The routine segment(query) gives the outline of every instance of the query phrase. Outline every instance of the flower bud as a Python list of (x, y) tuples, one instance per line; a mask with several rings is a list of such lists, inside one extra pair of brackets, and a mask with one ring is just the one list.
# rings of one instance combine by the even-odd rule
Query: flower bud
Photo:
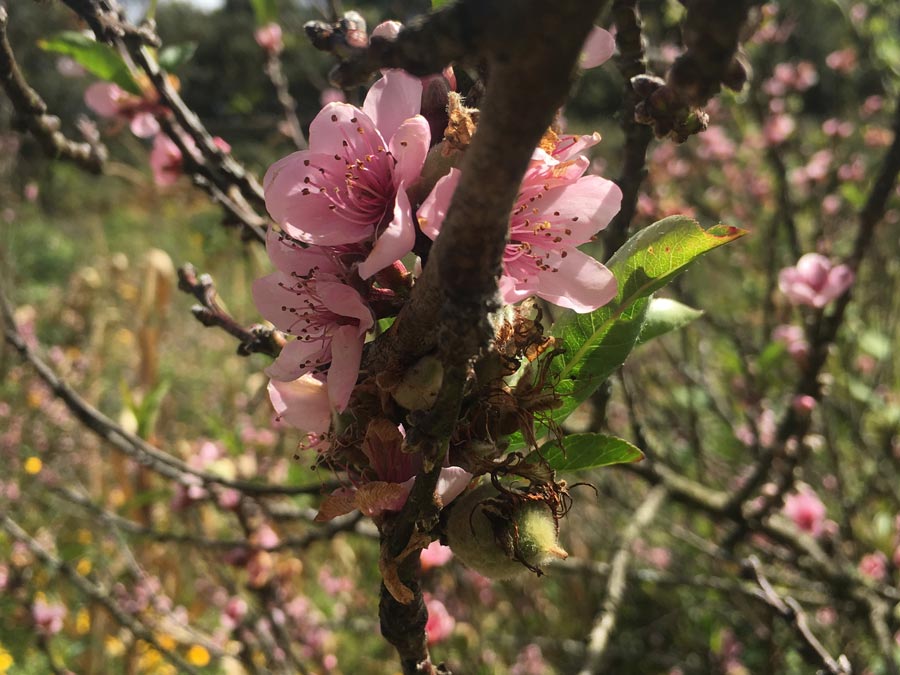
[(469, 493), (459, 500), (450, 513), (447, 530), (448, 542), (455, 555), (467, 566), (484, 576), (494, 579), (507, 579), (518, 575), (529, 569), (540, 573), (539, 567), (554, 557), (564, 559), (569, 555), (559, 546), (557, 518), (552, 509), (543, 500), (532, 500), (513, 493), (499, 492), (492, 484), (485, 484)]

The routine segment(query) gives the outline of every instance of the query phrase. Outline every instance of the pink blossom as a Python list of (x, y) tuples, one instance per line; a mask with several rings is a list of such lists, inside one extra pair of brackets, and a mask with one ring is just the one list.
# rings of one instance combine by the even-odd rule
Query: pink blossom
[(453, 553), (450, 547), (442, 545), (439, 540), (435, 540), (427, 547), (422, 550), (420, 556), (420, 563), (423, 571), (433, 568), (443, 566), (453, 557)]
[(330, 404), (341, 412), (345, 409), (357, 379), (365, 334), (374, 324), (374, 315), (356, 288), (348, 284), (349, 274), (336, 249), (314, 246), (303, 249), (296, 240), (270, 229), (267, 241), (267, 250), (278, 271), (254, 282), (252, 289), (254, 300), (261, 314), (279, 329), (296, 338), (285, 345), (277, 359), (266, 371), (272, 379), (283, 382), (291, 382), (330, 363), (326, 377)]
[[(540, 149), (536, 150), (521, 185), (510, 219), (510, 234), (503, 258), (503, 272), (499, 285), (504, 302), (511, 304), (535, 295), (555, 304), (583, 313), (592, 311), (610, 301), (616, 294), (616, 282), (609, 270), (576, 247), (591, 240), (598, 231), (605, 228), (619, 209), (622, 193), (614, 183), (598, 176), (583, 175), (589, 166), (589, 160), (577, 152), (597, 142), (596, 136), (562, 137), (551, 154)], [(418, 211), (420, 228), (428, 237), (437, 238), (461, 174), (453, 168), (448, 175), (441, 178)]]
[(523, 650), (518, 655), (515, 662), (510, 669), (510, 675), (543, 675), (548, 672), (549, 668), (543, 656), (541, 648), (536, 644), (531, 643), (525, 646)]
[(780, 325), (774, 329), (772, 336), (772, 340), (785, 344), (788, 352), (796, 361), (804, 361), (809, 352), (809, 345), (802, 327), (794, 325)]
[(887, 576), (887, 557), (880, 550), (866, 555), (861, 559), (858, 567), (860, 574), (875, 581), (884, 581)]
[(826, 507), (813, 490), (807, 486), (803, 486), (795, 493), (787, 495), (784, 503), (783, 512), (786, 517), (793, 521), (797, 528), (816, 537), (822, 535), (826, 512)]
[(426, 632), (429, 644), (434, 644), (443, 640), (450, 636), (455, 626), (455, 620), (450, 614), (442, 602), (428, 593), (424, 593), (424, 599), (428, 614), (428, 619), (426, 625)]
[(779, 287), (792, 304), (800, 304), (821, 308), (842, 295), (853, 284), (854, 274), (847, 265), (834, 265), (825, 257), (816, 253), (810, 253), (801, 257), (795, 266), (783, 269), (779, 275)]
[(403, 23), (393, 20), (388, 20), (377, 25), (373, 30), (370, 37), (380, 37), (386, 39), (384, 40), (392, 41), (396, 39), (403, 27)]
[(855, 70), (857, 63), (857, 55), (854, 48), (850, 47), (844, 49), (832, 52), (826, 58), (826, 65), (830, 68), (836, 71), (844, 74), (848, 74)]
[(589, 34), (583, 46), (579, 61), (579, 66), (583, 69), (590, 69), (598, 66), (609, 60), (615, 51), (616, 47), (615, 40), (611, 33), (599, 27), (595, 26)]
[(254, 33), (255, 40), (266, 52), (273, 55), (280, 53), (283, 49), (282, 30), (279, 24), (274, 22), (270, 22), (256, 29)]
[(84, 99), (87, 106), (96, 113), (102, 117), (123, 119), (129, 122), (132, 133), (136, 136), (142, 138), (149, 138), (157, 134), (160, 128), (155, 115), (164, 113), (167, 109), (159, 104), (154, 96), (150, 94), (145, 97), (136, 96), (124, 90), (114, 83), (104, 82), (98, 82), (89, 86), (85, 92)]
[(842, 121), (836, 118), (828, 118), (822, 125), (822, 130), (826, 135), (838, 138), (847, 138), (853, 133), (853, 127), (852, 123), (846, 121)]
[[(177, 144), (165, 134), (157, 134), (154, 141), (149, 160), (155, 183), (161, 187), (167, 187), (173, 185), (183, 173), (183, 155)], [(193, 155), (200, 153), (192, 139), (186, 136), (182, 140), (191, 151)], [(230, 144), (218, 137), (214, 137), (214, 143), (225, 152), (230, 152)]]
[(56, 69), (58, 73), (64, 77), (71, 78), (77, 78), (85, 76), (87, 72), (84, 67), (72, 58), (67, 56), (63, 56), (56, 60)]
[(835, 215), (840, 210), (841, 204), (841, 198), (835, 194), (829, 194), (824, 197), (822, 201), (822, 209), (824, 214), (831, 216)]
[(709, 127), (704, 133), (700, 134), (699, 139), (701, 144), (697, 155), (703, 159), (713, 159), (722, 161), (730, 159), (734, 157), (736, 147), (734, 142), (728, 137), (724, 129), (720, 126), (715, 125)]
[(415, 230), (406, 190), (419, 176), (430, 142), (428, 122), (419, 114), (422, 90), (421, 81), (399, 70), (389, 70), (369, 91), (362, 109), (343, 103), (330, 103), (316, 116), (310, 127), (309, 150), (299, 151), (280, 160), (270, 167), (264, 179), (266, 205), (271, 215), (291, 237), (305, 243), (323, 246), (362, 245), (371, 252), (358, 268), (361, 276), (366, 279), (394, 262), (411, 250), (415, 239)]
[(795, 412), (802, 416), (807, 416), (815, 409), (817, 402), (815, 398), (809, 395), (798, 395), (792, 400), (791, 405)]
[(792, 115), (782, 113), (771, 115), (766, 121), (763, 129), (763, 133), (766, 140), (770, 145), (778, 145), (787, 140), (794, 131), (796, 127), (796, 123)]
[(313, 374), (309, 373), (293, 381), (283, 382), (272, 379), (268, 386), (269, 397), (277, 416), (293, 427), (314, 434), (326, 432), (331, 425), (331, 405), (326, 382)]
[(32, 618), (38, 632), (45, 636), (50, 636), (60, 632), (63, 626), (63, 620), (66, 615), (66, 608), (60, 604), (52, 604), (47, 602), (42, 598), (36, 598), (32, 606)]
[(894, 566), (900, 568), (900, 545), (898, 545), (895, 550), (892, 557), (892, 561)]

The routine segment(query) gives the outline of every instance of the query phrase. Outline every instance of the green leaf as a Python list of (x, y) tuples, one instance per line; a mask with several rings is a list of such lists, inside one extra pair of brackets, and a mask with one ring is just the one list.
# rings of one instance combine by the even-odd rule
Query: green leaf
[(561, 444), (555, 440), (546, 443), (539, 450), (540, 454), (553, 470), (560, 472), (573, 472), (617, 464), (641, 461), (645, 455), (635, 446), (621, 438), (597, 433), (582, 433), (566, 436)]
[(432, 0), (432, 10), (436, 10), (439, 9), (445, 5), (450, 1), (448, 0)]
[[(609, 377), (625, 360), (635, 345), (641, 332), (650, 303), (649, 296), (680, 274), (696, 259), (705, 253), (745, 235), (747, 231), (719, 224), (705, 231), (695, 220), (682, 216), (672, 216), (657, 222), (634, 235), (607, 263), (618, 283), (618, 293), (610, 303), (589, 314), (566, 314), (550, 331), (564, 351), (552, 361), (551, 373), (558, 381), (556, 391), (562, 398), (562, 404), (550, 413), (550, 419), (542, 424), (547, 427), (561, 423)], [(525, 445), (520, 433), (510, 437), (510, 450)]]
[(170, 72), (175, 70), (180, 66), (189, 61), (195, 54), (197, 47), (197, 42), (189, 42), (181, 44), (167, 46), (160, 50), (158, 57), (158, 62), (161, 67)]
[(138, 422), (138, 428), (137, 435), (144, 439), (148, 439), (152, 434), (156, 425), (162, 403), (170, 388), (171, 382), (167, 379), (163, 379), (150, 390), (143, 398), (139, 407), (134, 411)]
[(272, 22), (276, 22), (278, 18), (278, 14), (276, 0), (251, 0), (251, 4), (253, 9), (257, 26), (261, 26)]
[(680, 329), (703, 315), (703, 311), (690, 307), (672, 299), (662, 298), (652, 298), (648, 306), (643, 326), (639, 335), (636, 345), (640, 345), (667, 333)]
[(64, 31), (49, 39), (39, 41), (38, 45), (46, 51), (68, 55), (88, 71), (102, 79), (116, 84), (123, 89), (133, 94), (140, 96), (142, 92), (132, 76), (127, 64), (112, 47), (94, 40), (80, 33), (72, 31)]

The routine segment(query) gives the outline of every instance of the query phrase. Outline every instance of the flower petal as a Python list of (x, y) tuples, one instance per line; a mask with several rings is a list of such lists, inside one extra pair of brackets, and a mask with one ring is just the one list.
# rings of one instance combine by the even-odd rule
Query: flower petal
[(423, 116), (415, 115), (402, 123), (390, 140), (390, 150), (397, 163), (393, 170), (394, 184), (399, 187), (403, 183), (410, 185), (419, 177), (429, 148), (431, 137), (429, 124)]
[(464, 491), (471, 481), (473, 474), (457, 466), (442, 468), (438, 480), (435, 491), (440, 499), (439, 503), (445, 506), (451, 502)]
[(383, 71), (383, 77), (370, 88), (362, 109), (372, 120), (384, 138), (391, 138), (404, 121), (420, 113), (422, 89), (421, 80), (401, 70), (390, 69)]
[(614, 298), (617, 292), (616, 279), (609, 270), (594, 258), (574, 248), (565, 252), (566, 256), (562, 257), (556, 252), (548, 253), (547, 262), (550, 269), (538, 269), (537, 274), (537, 284), (534, 294), (556, 305), (574, 310), (579, 313), (591, 312), (604, 305)]
[(334, 331), (331, 345), (332, 361), (327, 375), (328, 381), (328, 393), (331, 404), (338, 412), (343, 412), (346, 408), (352, 392), (358, 378), (362, 352), (364, 337), (359, 335), (355, 326), (342, 326)]
[(563, 230), (567, 244), (573, 246), (588, 242), (599, 231), (605, 228), (620, 209), (622, 197), (621, 189), (613, 182), (598, 176), (583, 176), (574, 183), (547, 191), (538, 205), (539, 213), (534, 216), (533, 220), (547, 220), (557, 229)]
[(143, 138), (150, 138), (156, 135), (160, 130), (159, 124), (155, 117), (150, 113), (138, 113), (132, 119), (130, 123), (130, 130), (136, 137)]
[(396, 197), (393, 220), (379, 237), (368, 257), (358, 267), (358, 272), (363, 279), (368, 279), (377, 272), (387, 267), (411, 251), (415, 243), (415, 231), (410, 203), (402, 183)]
[(310, 374), (290, 382), (270, 381), (267, 389), (276, 414), (292, 426), (310, 433), (322, 433), (328, 430), (331, 423), (331, 411), (325, 382)]
[(331, 360), (331, 341), (327, 339), (313, 340), (306, 340), (296, 339), (289, 342), (284, 346), (276, 359), (265, 371), (270, 378), (281, 382), (289, 382), (308, 374), (312, 369), (325, 364)]
[(335, 152), (347, 162), (352, 162), (369, 154), (376, 154), (381, 146), (383, 153), (387, 146), (385, 139), (393, 135), (393, 130), (389, 133), (379, 132), (375, 119), (361, 109), (347, 103), (333, 102), (323, 107), (310, 124), (309, 135), (309, 152), (334, 156)]
[(458, 169), (453, 168), (447, 175), (438, 180), (431, 192), (419, 208), (417, 214), (420, 229), (432, 240), (436, 239), (440, 230), (461, 175)]
[(275, 228), (268, 228), (266, 246), (269, 258), (278, 270), (287, 275), (307, 276), (314, 267), (319, 273), (340, 274), (340, 268), (326, 249), (314, 246), (302, 247), (298, 241)]
[(614, 37), (607, 31), (599, 27), (595, 26), (588, 36), (583, 46), (579, 61), (579, 66), (583, 69), (588, 69), (596, 67), (609, 60), (615, 51), (616, 46)]
[(316, 291), (324, 306), (329, 310), (337, 315), (356, 319), (358, 323), (354, 327), (358, 335), (362, 335), (374, 325), (374, 320), (370, 309), (355, 288), (344, 283), (328, 281), (319, 281), (316, 286)]
[(313, 153), (309, 151), (298, 151), (273, 164), (265, 174), (264, 183), (266, 207), (273, 219), (280, 224), (289, 235), (305, 243), (317, 245), (339, 245), (363, 241), (371, 235), (375, 224), (355, 211), (351, 205), (345, 207), (343, 198), (346, 193), (344, 175), (346, 163), (342, 157), (333, 153), (329, 155)]

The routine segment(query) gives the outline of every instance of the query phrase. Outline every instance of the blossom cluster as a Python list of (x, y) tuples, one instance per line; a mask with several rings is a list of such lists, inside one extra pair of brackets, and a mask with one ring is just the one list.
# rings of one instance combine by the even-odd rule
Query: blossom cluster
[[(380, 316), (374, 308), (381, 300), (393, 298), (407, 290), (411, 277), (401, 259), (413, 250), (418, 232), (437, 238), (461, 171), (452, 168), (420, 203), (410, 203), (411, 186), (418, 186), (429, 149), (442, 139), (433, 138), (428, 120), (422, 115), (423, 81), (400, 70), (385, 70), (367, 94), (361, 109), (343, 102), (328, 102), (309, 126), (309, 146), (274, 163), (264, 177), (265, 205), (281, 231), (270, 231), (267, 251), (277, 271), (255, 282), (253, 296), (261, 314), (291, 338), (267, 373), (271, 377), (270, 393), (277, 412), (288, 422), (310, 433), (327, 432), (333, 412), (345, 411), (358, 377), (364, 341)], [(615, 296), (615, 279), (603, 265), (577, 249), (608, 224), (619, 208), (622, 193), (613, 182), (586, 173), (590, 162), (581, 152), (599, 141), (599, 135), (568, 137), (549, 132), (542, 146), (535, 151), (510, 218), (510, 241), (506, 249), (500, 288), (504, 302), (513, 303), (534, 295), (579, 312), (590, 312)], [(588, 41), (583, 62), (595, 65), (610, 57), (614, 44), (608, 33), (597, 28)]]

